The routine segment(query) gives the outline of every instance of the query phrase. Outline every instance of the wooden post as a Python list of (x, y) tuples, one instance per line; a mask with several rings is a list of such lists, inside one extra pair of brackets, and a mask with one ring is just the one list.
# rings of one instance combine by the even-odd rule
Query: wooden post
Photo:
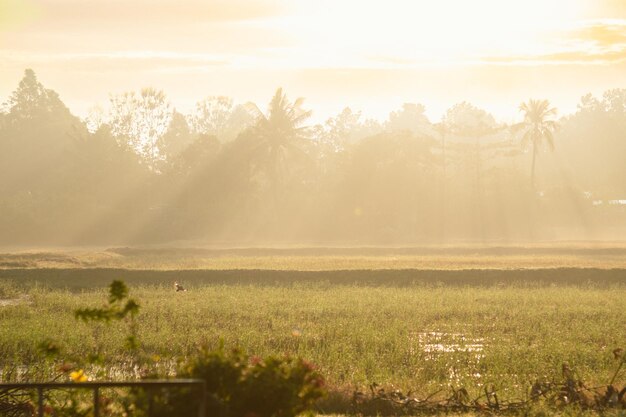
[(154, 394), (152, 389), (148, 388), (147, 387), (146, 392), (148, 399), (148, 408), (147, 413), (148, 417), (152, 417), (154, 398)]
[(94, 394), (93, 398), (94, 404), (94, 417), (99, 417), (99, 388), (100, 387), (96, 386), (94, 388)]
[(199, 413), (198, 416), (201, 417), (206, 417), (207, 397), (206, 382), (204, 379), (200, 387), (201, 391), (201, 401), (199, 409)]
[(44, 404), (43, 387), (39, 386), (37, 389), (38, 395), (38, 416), (40, 417), (44, 417)]

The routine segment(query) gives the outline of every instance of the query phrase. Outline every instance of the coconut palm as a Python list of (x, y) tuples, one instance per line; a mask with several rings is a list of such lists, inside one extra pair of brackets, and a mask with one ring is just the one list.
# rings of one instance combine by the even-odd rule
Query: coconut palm
[(522, 139), (522, 147), (532, 146), (531, 186), (534, 186), (536, 158), (539, 151), (545, 141), (550, 149), (554, 150), (554, 139), (553, 134), (557, 127), (557, 122), (551, 119), (557, 112), (557, 108), (551, 107), (548, 100), (535, 100), (531, 99), (526, 103), (522, 103), (519, 108), (524, 114), (524, 121), (514, 126), (514, 130), (520, 130), (524, 132)]
[(264, 171), (270, 177), (270, 181), (275, 183), (288, 173), (288, 160), (304, 155), (303, 147), (305, 146), (309, 131), (308, 127), (302, 125), (310, 117), (312, 112), (303, 110), (302, 106), (304, 99), (300, 97), (291, 103), (279, 87), (269, 104), (267, 115), (256, 109), (257, 122), (251, 132), (254, 139), (254, 144), (251, 149), (256, 168)]

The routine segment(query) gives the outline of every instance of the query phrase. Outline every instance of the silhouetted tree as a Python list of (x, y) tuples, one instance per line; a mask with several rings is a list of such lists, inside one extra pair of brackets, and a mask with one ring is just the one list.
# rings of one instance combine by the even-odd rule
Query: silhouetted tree
[[(420, 104), (405, 104), (381, 124), (347, 108), (312, 129), (306, 126), (311, 112), (302, 108), (302, 98), (291, 102), (279, 88), (264, 113), (251, 103), (236, 105), (227, 97), (211, 97), (200, 102), (190, 117), (176, 112), (161, 91), (150, 89), (111, 97), (111, 111), (93, 108), (83, 122), (71, 113), (55, 92), (42, 86), (32, 70), (26, 70), (16, 89), (0, 108), (0, 242), (12, 244), (127, 244), (196, 239), (238, 243), (268, 240), (387, 243), (430, 242), (445, 235), (447, 239), (555, 237), (555, 232), (606, 230), (615, 239), (625, 234), (621, 201), (626, 193), (626, 165), (623, 161), (626, 150), (626, 89), (613, 89), (598, 98), (588, 95), (582, 98), (577, 112), (562, 119), (557, 134), (553, 110), (546, 101), (532, 100), (521, 106), (525, 120), (512, 128), (518, 135), (507, 137), (489, 113), (465, 102), (453, 106), (437, 124), (430, 124)], [(534, 185), (537, 154), (544, 145), (551, 148), (555, 139), (560, 147), (540, 174), (545, 185), (539, 198), (529, 183), (528, 166), (532, 162), (530, 178)], [(522, 138), (529, 151), (524, 158), (518, 139)]]
[[(486, 111), (466, 102), (461, 102), (448, 109), (441, 121), (446, 128), (446, 159), (450, 161), (451, 168), (456, 168), (456, 177), (457, 187), (453, 194), (457, 200), (457, 207), (465, 206), (462, 211), (457, 211), (457, 218), (462, 218), (471, 215), (466, 221), (474, 229), (471, 233), (475, 236), (483, 237), (485, 230), (484, 208), (485, 194), (483, 177), (485, 169), (485, 150), (487, 146), (486, 142), (498, 131), (498, 127), (493, 116)], [(464, 198), (471, 203), (468, 210)], [(460, 229), (464, 226), (455, 225)], [(469, 180), (468, 184), (463, 183)]]
[(192, 114), (188, 117), (189, 124), (193, 132), (198, 133), (212, 135), (220, 137), (225, 129), (233, 110), (233, 99), (223, 96), (209, 97), (196, 103), (196, 106)]
[(409, 103), (404, 103), (401, 109), (390, 113), (389, 119), (385, 125), (385, 129), (392, 131), (401, 131), (405, 130), (414, 133), (428, 134), (433, 129), (430, 122), (424, 113), (426, 108), (421, 104)]
[(87, 116), (84, 118), (84, 122), (89, 132), (93, 133), (97, 131), (102, 126), (107, 122), (106, 118), (107, 116), (104, 109), (98, 105), (94, 105), (89, 108)]
[(169, 162), (182, 152), (193, 143), (194, 138), (198, 136), (191, 133), (186, 119), (182, 114), (175, 110), (174, 110), (168, 127), (165, 133), (160, 137), (159, 137), (157, 145), (162, 156)]
[(349, 107), (345, 107), (337, 116), (329, 118), (325, 123), (324, 130), (321, 137), (322, 141), (329, 146), (332, 150), (337, 151), (344, 148), (346, 143), (350, 143), (359, 138), (356, 137), (360, 127), (361, 112), (353, 112)]
[(314, 126), (312, 130), (312, 136), (315, 142), (318, 160), (318, 166), (321, 173), (330, 173), (329, 168), (334, 165), (336, 167), (342, 153), (362, 139), (382, 132), (383, 128), (377, 121), (370, 119), (362, 120), (362, 116), (360, 111), (356, 112), (352, 111), (349, 107), (345, 107), (340, 113), (333, 117), (328, 118), (325, 123)]
[(447, 159), (446, 138), (449, 133), (450, 129), (443, 117), (442, 120), (432, 126), (439, 137), (439, 144), (441, 151), (441, 160), (442, 170), (440, 180), (441, 187), (440, 200), (441, 212), (440, 210), (439, 220), (440, 238), (443, 242), (445, 240), (446, 232), (447, 206)]
[(132, 148), (150, 164), (154, 164), (165, 158), (159, 147), (159, 140), (169, 127), (173, 112), (171, 105), (162, 91), (151, 88), (144, 88), (137, 94), (133, 92), (127, 92), (110, 98), (111, 106), (109, 120), (112, 133), (121, 140), (128, 140)]
[(174, 171), (175, 175), (181, 175), (184, 177), (194, 176), (206, 169), (218, 156), (222, 146), (216, 136), (200, 134), (196, 138), (191, 144), (174, 157), (170, 161)]
[[(98, 242), (113, 242), (144, 217), (152, 195), (151, 190), (147, 187), (153, 174), (146, 165), (141, 163), (141, 158), (128, 143), (120, 142), (112, 135), (108, 125), (103, 125), (96, 132), (73, 136), (73, 144), (69, 151), (70, 158), (66, 165), (67, 173), (61, 186), (70, 191), (63, 196), (65, 206), (69, 207), (70, 220), (61, 237), (73, 244), (81, 244)], [(60, 194), (63, 190), (56, 190)]]
[(520, 104), (520, 111), (524, 112), (524, 121), (516, 125), (514, 129), (523, 131), (522, 142), (523, 147), (532, 146), (532, 152), (531, 181), (531, 186), (534, 187), (535, 183), (535, 167), (537, 155), (544, 141), (547, 143), (552, 151), (554, 148), (553, 132), (557, 129), (557, 122), (551, 119), (557, 112), (556, 108), (550, 107), (549, 100), (535, 100), (531, 99), (526, 103)]
[(255, 124), (257, 120), (258, 108), (252, 103), (246, 103), (244, 104), (240, 104), (235, 106), (230, 114), (228, 119), (221, 133), (220, 141), (227, 142), (233, 140), (242, 132)]
[(223, 96), (209, 97), (196, 103), (195, 109), (187, 118), (190, 130), (195, 133), (216, 136), (220, 141), (225, 142), (233, 140), (240, 133), (247, 128), (255, 124), (258, 113), (258, 109), (252, 103), (242, 104), (234, 106), (231, 98)]
[(569, 178), (585, 192), (592, 193), (595, 199), (622, 199), (626, 194), (626, 165), (623, 160), (626, 153), (626, 142), (624, 132), (626, 132), (626, 89), (606, 91), (600, 99), (594, 97), (590, 94), (582, 97), (576, 113), (565, 118), (561, 121), (559, 130), (555, 136), (559, 144), (559, 153)]
[(412, 242), (429, 239), (434, 236), (438, 226), (434, 218), (437, 214), (438, 206), (435, 161), (432, 154), (434, 142), (430, 137), (417, 135), (405, 130), (398, 132), (384, 132), (364, 139), (355, 144), (351, 149), (343, 180), (335, 196), (336, 200), (333, 208), (337, 213), (329, 215), (332, 221), (340, 221), (335, 227), (339, 230), (350, 226), (348, 238), (354, 239), (364, 235), (371, 239), (378, 240)]
[(11, 238), (16, 242), (22, 239), (48, 239), (63, 228), (68, 217), (67, 202), (69, 198), (74, 198), (74, 191), (64, 183), (72, 175), (70, 150), (73, 146), (73, 137), (85, 133), (86, 129), (79, 119), (72, 114), (60, 99), (57, 93), (44, 87), (38, 80), (33, 70), (27, 69), (17, 87), (8, 100), (6, 107), (8, 111), (4, 117), (0, 132), (0, 238)]
[(626, 88), (622, 88), (618, 89), (614, 89), (608, 90), (603, 94), (603, 101), (602, 99), (603, 106), (608, 112), (617, 115), (622, 116), (626, 115)]
[(274, 188), (281, 182), (285, 180), (291, 168), (290, 163), (296, 159), (302, 162), (305, 157), (305, 148), (309, 134), (309, 128), (304, 126), (304, 122), (311, 116), (311, 111), (303, 110), (302, 106), (304, 99), (299, 97), (293, 103), (288, 100), (286, 95), (279, 87), (269, 104), (267, 115), (259, 111), (257, 122), (249, 132), (250, 138), (250, 146), (249, 150), (254, 170), (264, 172), (268, 177)]
[(8, 101), (7, 106), (9, 110), (7, 117), (10, 123), (16, 123), (25, 120), (37, 121), (39, 122), (43, 119), (62, 121), (57, 119), (64, 119), (73, 118), (69, 110), (60, 99), (58, 95), (55, 91), (45, 88), (37, 79), (36, 75), (32, 69), (26, 69), (24, 75), (17, 88), (12, 94)]
[[(476, 187), (478, 192), (480, 188), (482, 169), (482, 140), (497, 131), (497, 126), (493, 116), (484, 110), (476, 107), (466, 102), (462, 102), (447, 110), (441, 122), (441, 126), (445, 126), (446, 131), (450, 139), (455, 138), (455, 142), (450, 144), (451, 151), (454, 149), (457, 155), (462, 161), (471, 163), (475, 172)], [(457, 165), (461, 162), (457, 160)], [(467, 141), (473, 141), (473, 144)]]
[[(10, 97), (7, 103), (8, 112), (3, 118), (2, 129), (0, 133), (0, 174), (6, 170), (6, 175), (0, 175), (0, 190), (3, 184), (8, 189), (33, 187), (44, 180), (53, 178), (52, 171), (62, 170), (64, 153), (71, 144), (71, 136), (84, 131), (84, 127), (78, 118), (71, 114), (56, 92), (45, 88), (38, 80), (33, 70), (27, 69), (17, 88)], [(37, 177), (44, 173), (43, 177)]]

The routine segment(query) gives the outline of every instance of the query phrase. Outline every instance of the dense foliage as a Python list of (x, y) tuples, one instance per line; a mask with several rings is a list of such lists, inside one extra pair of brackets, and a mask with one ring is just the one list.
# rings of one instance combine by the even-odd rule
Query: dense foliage
[(0, 113), (0, 244), (123, 244), (189, 240), (209, 242), (347, 242), (365, 244), (401, 244), (473, 240), (502, 240), (616, 238), (625, 236), (626, 165), (622, 162), (626, 151), (626, 89), (608, 90), (602, 98), (583, 96), (576, 113), (557, 119), (546, 100), (530, 100), (519, 108), (524, 122), (510, 126), (498, 124), (488, 112), (465, 102), (452, 106), (437, 124), (427, 119), (424, 106), (409, 103), (390, 113), (388, 121), (363, 120), (360, 113), (347, 109), (322, 124), (311, 126), (301, 98), (291, 102), (280, 88), (265, 113), (251, 103), (236, 105), (226, 97), (210, 97), (199, 102), (192, 114), (184, 115), (174, 109), (163, 92), (150, 88), (111, 97), (108, 109), (93, 109), (84, 121), (72, 115), (56, 93), (40, 84), (32, 70), (28, 70)]

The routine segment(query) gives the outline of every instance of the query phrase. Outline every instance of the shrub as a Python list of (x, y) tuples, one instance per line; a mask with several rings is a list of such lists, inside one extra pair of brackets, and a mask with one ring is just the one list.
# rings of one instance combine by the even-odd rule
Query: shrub
[[(236, 348), (227, 352), (221, 345), (217, 350), (201, 349), (183, 365), (177, 376), (185, 378), (198, 378), (206, 381), (206, 393), (209, 400), (206, 412), (206, 416), (239, 417), (292, 417), (310, 410), (314, 402), (325, 394), (323, 379), (310, 363), (302, 359), (268, 357), (263, 359), (256, 357), (250, 357)], [(198, 406), (197, 399), (188, 392), (171, 399), (168, 406), (162, 408), (163, 416), (175, 411), (177, 415), (193, 415)]]

